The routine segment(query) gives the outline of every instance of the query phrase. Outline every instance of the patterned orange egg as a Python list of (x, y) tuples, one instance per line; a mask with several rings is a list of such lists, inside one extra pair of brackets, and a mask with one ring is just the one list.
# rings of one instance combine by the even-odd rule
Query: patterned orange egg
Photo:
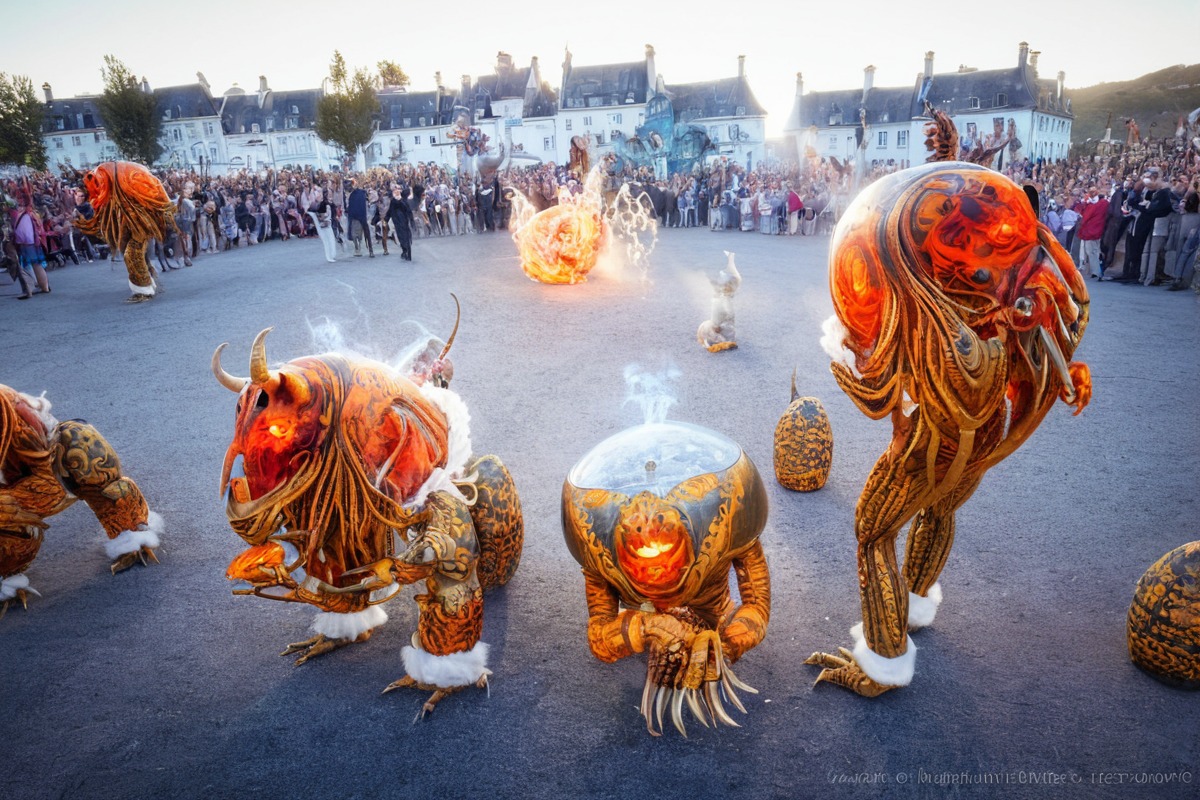
[(832, 464), (833, 442), (832, 432), (827, 413), (818, 398), (798, 396), (793, 375), (792, 388), (792, 401), (777, 423), (774, 439), (774, 468), (777, 481), (788, 490), (807, 492), (819, 490), (825, 485)]
[(1127, 620), (1128, 644), (1131, 658), (1138, 667), (1162, 682), (1190, 689), (1200, 689), (1200, 541), (1195, 541), (1170, 551), (1149, 568), (1138, 582)]

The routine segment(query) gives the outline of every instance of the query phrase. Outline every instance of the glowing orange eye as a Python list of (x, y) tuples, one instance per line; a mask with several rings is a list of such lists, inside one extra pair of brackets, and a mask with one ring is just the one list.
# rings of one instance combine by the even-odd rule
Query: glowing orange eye
[(646, 558), (653, 558), (669, 551), (674, 547), (674, 543), (651, 543), (637, 548), (635, 551), (639, 557)]
[(276, 424), (274, 424), (269, 427), (269, 433), (277, 438), (283, 438), (289, 435), (290, 431), (289, 427)]

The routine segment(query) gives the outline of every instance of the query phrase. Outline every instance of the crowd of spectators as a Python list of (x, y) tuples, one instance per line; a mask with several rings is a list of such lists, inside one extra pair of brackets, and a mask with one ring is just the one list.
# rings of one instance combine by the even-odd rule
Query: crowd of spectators
[[(538, 211), (558, 202), (563, 195), (582, 191), (581, 176), (567, 167), (551, 163), (510, 167), (481, 181), (430, 162), (351, 174), (307, 168), (211, 175), (176, 169), (157, 172), (177, 210), (176, 222), (188, 241), (154, 242), (150, 264), (163, 271), (192, 265), (192, 257), (277, 240), (318, 236), (316, 207), (333, 209), (329, 222), (339, 243), (348, 240), (346, 209), (350, 178), (367, 194), (367, 221), (373, 241), (383, 244), (396, 236), (389, 205), (402, 197), (411, 211), (412, 236), (428, 238), (482, 233), (508, 228), (514, 193), (521, 192)], [(1004, 165), (1002, 171), (1018, 183), (1037, 188), (1041, 217), (1091, 278), (1115, 271), (1121, 250), (1143, 256), (1134, 276), (1144, 286), (1168, 281), (1174, 289), (1190, 284), (1200, 231), (1197, 203), (1200, 184), (1200, 154), (1194, 141), (1165, 139), (1111, 155), (1101, 154), (1052, 163), (1021, 160)], [(663, 228), (705, 227), (715, 231), (756, 232), (771, 235), (821, 235), (829, 232), (857, 190), (902, 165), (880, 163), (859, 171), (832, 158), (760, 162), (753, 170), (720, 157), (689, 172), (657, 177), (644, 167), (614, 169), (611, 159), (601, 162), (609, 198), (626, 183)], [(51, 291), (45, 269), (120, 256), (103, 243), (80, 233), (73, 222), (77, 213), (91, 213), (86, 204), (79, 207), (72, 180), (46, 172), (0, 181), (5, 259), (24, 296)], [(1147, 234), (1137, 222), (1157, 196), (1156, 209), (1169, 201), (1169, 209)], [(1123, 263), (1121, 279), (1130, 279), (1130, 266)], [(1152, 172), (1160, 183), (1146, 182)]]

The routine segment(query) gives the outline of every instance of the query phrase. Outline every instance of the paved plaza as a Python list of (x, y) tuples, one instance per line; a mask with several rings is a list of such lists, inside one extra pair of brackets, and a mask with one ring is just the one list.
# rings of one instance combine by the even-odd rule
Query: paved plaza
[[(958, 516), (957, 541), (942, 579), (945, 601), (933, 626), (916, 634), (917, 672), (911, 686), (870, 701), (813, 681), (819, 671), (802, 663), (811, 652), (850, 644), (849, 628), (860, 619), (851, 521), (863, 480), (890, 437), (890, 423), (868, 421), (837, 388), (817, 342), (831, 306), (826, 280), (827, 239), (691, 230), (663, 230), (646, 280), (605, 272), (579, 286), (544, 286), (525, 279), (505, 233), (416, 241), (411, 265), (393, 255), (325, 262), (316, 240), (268, 244), (197, 259), (196, 266), (161, 276), (167, 292), (155, 301), (130, 307), (123, 264), (72, 266), (50, 273), (54, 293), (16, 303), (17, 288), (0, 282), (0, 325), (6, 344), (0, 383), (51, 398), (58, 418), (83, 417), (102, 430), (167, 526), (159, 565), (110, 576), (98, 524), (82, 503), (55, 517), (29, 578), (42, 595), (0, 621), (0, 798), (365, 798), (1186, 797), (1200, 791), (1200, 696), (1158, 684), (1129, 663), (1124, 619), (1136, 580), (1164, 552), (1200, 537), (1197, 476), (1200, 471), (1200, 311), (1195, 294), (1091, 282), (1093, 321), (1077, 354), (1094, 373), (1094, 400), (1078, 418), (1060, 403), (1024, 447), (992, 471)], [(399, 653), (416, 625), (411, 589), (386, 606), (391, 620), (368, 641), (296, 666), (278, 653), (307, 635), (311, 609), (231, 594), (224, 568), (244, 546), (228, 526), (218, 487), (222, 458), (233, 432), (235, 398), (208, 371), (214, 347), (226, 340), (225, 369), (247, 375), (250, 341), (264, 327), (272, 363), (315, 352), (335, 326), (346, 347), (387, 359), (427, 329), (445, 338), (454, 322), (452, 291), (462, 303), (453, 385), (470, 407), (475, 452), (499, 454), (515, 477), (527, 520), (524, 557), (513, 581), (488, 596), (483, 638), (491, 645), (492, 691), (464, 690), (414, 725), (424, 693), (380, 690), (403, 674)], [(773, 600), (768, 638), (737, 664), (738, 677), (757, 688), (738, 729), (707, 730), (687, 716), (689, 736), (649, 737), (638, 713), (646, 657), (604, 665), (588, 651), (583, 580), (563, 541), (558, 504), (566, 471), (595, 443), (642, 419), (625, 397), (624, 369), (678, 369), (673, 417), (719, 429), (740, 443), (766, 479), (771, 515), (762, 539), (771, 569)], [(772, 480), (772, 434), (788, 397), (793, 367), (801, 393), (823, 400), (836, 438), (828, 486), (812, 495), (787, 492)], [(736, 301), (739, 349), (710, 355), (694, 341), (711, 299), (705, 273), (715, 274), (733, 249), (745, 281)]]

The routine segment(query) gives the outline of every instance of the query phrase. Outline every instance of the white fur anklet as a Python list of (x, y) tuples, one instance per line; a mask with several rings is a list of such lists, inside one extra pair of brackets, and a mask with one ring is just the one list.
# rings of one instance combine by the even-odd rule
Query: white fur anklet
[(363, 633), (387, 622), (388, 616), (380, 606), (369, 606), (361, 611), (351, 613), (317, 612), (311, 627), (314, 632), (327, 638), (353, 640)]
[(928, 626), (933, 622), (943, 597), (939, 582), (930, 587), (925, 597), (909, 592), (908, 626), (910, 631), (919, 629)]
[(28, 578), (22, 572), (5, 578), (0, 578), (0, 601), (4, 601), (9, 600), (17, 596), (19, 590), (24, 590), (29, 593), (41, 597), (40, 593), (30, 587)]
[(105, 552), (111, 560), (128, 553), (136, 552), (144, 546), (155, 548), (160, 547), (160, 536), (165, 530), (165, 524), (161, 516), (150, 510), (146, 524), (139, 525), (137, 530), (125, 530), (116, 537), (105, 542)]
[(897, 657), (889, 658), (877, 654), (867, 645), (863, 632), (863, 622), (851, 627), (850, 632), (855, 642), (853, 653), (854, 659), (865, 674), (877, 683), (887, 686), (907, 686), (911, 681), (914, 673), (916, 648), (910, 636), (906, 638), (906, 651)]
[(131, 291), (136, 295), (142, 295), (153, 296), (156, 292), (153, 283), (149, 286), (144, 287), (136, 285), (130, 280), (128, 280), (128, 285)]
[(481, 640), (471, 650), (440, 656), (431, 654), (420, 647), (414, 633), (411, 646), (402, 647), (402, 658), (406, 673), (418, 683), (443, 688), (452, 688), (474, 685), (482, 678), (492, 674), (487, 665), (489, 646)]

